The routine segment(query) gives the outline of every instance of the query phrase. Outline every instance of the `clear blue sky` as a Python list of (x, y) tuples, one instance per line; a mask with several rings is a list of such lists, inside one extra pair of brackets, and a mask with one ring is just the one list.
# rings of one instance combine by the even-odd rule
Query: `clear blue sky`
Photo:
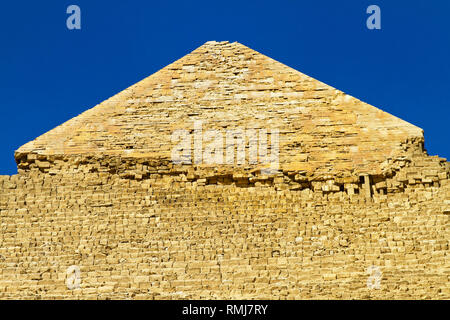
[[(0, 11), (0, 113), (0, 174), (15, 174), (16, 170), (13, 154), (16, 149), (22, 145), (169, 64), (209, 40), (226, 40), (239, 42), (424, 129), (425, 133), (425, 146), (430, 154), (450, 158), (449, 135), (450, 101), (450, 0), (411, 1), (394, 0), (260, 1), (151, 1), (50, 0), (46, 1), (3, 1)], [(81, 8), (82, 30), (71, 31), (66, 28), (66, 7), (75, 3)], [(367, 30), (366, 25), (366, 7), (376, 3), (381, 9), (381, 30)]]

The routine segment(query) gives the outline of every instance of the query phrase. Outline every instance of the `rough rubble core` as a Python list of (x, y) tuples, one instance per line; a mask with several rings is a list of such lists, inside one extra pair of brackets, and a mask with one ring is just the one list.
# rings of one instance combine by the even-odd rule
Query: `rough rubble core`
[[(450, 299), (449, 266), (450, 163), (442, 158), (427, 155), (421, 129), (286, 66), (238, 43), (208, 42), (191, 53), (102, 103), (19, 148), (15, 153), (18, 175), (0, 177), (0, 298), (33, 298), (246, 299), (356, 298), (371, 299), (446, 299)], [(194, 130), (194, 121), (200, 121), (204, 130), (262, 129), (279, 130), (279, 173), (271, 175), (264, 174), (262, 163), (236, 165), (172, 164), (171, 153), (176, 144), (170, 137), (176, 129)], [(71, 291), (66, 284), (67, 267), (80, 266), (81, 286)], [(367, 283), (373, 265), (383, 272), (379, 289), (370, 288)]]

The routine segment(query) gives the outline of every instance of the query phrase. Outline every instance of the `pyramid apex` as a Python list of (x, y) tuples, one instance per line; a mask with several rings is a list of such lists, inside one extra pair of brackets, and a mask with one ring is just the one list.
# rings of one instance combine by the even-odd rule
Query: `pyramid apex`
[(213, 40), (205, 42), (205, 45), (215, 45), (228, 44), (231, 42), (227, 41), (218, 41)]

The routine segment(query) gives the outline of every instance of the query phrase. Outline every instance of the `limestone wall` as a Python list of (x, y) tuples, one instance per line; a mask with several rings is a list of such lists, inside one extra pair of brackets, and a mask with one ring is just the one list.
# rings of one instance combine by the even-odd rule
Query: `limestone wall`
[[(172, 151), (181, 147), (172, 134), (182, 131), (193, 133), (197, 138), (189, 137), (193, 147), (188, 153), (193, 157), (193, 149), (200, 146), (192, 140), (203, 140), (203, 148), (212, 141), (206, 138), (206, 132), (214, 130), (223, 141), (214, 139), (225, 151), (233, 151), (233, 139), (227, 139), (227, 134), (235, 132), (250, 150), (250, 144), (272, 142), (272, 133), (277, 132), (279, 157), (276, 161), (283, 170), (304, 171), (316, 180), (324, 176), (354, 176), (355, 172), (381, 176), (387, 161), (395, 161), (412, 153), (423, 151), (423, 130), (381, 110), (238, 43), (218, 42), (208, 42), (189, 54), (83, 113), (19, 148), (14, 154), (20, 170), (28, 170), (33, 164), (48, 170), (57, 170), (57, 166), (50, 167), (48, 162), (68, 160), (78, 161), (79, 155), (110, 158), (148, 159), (174, 161)], [(261, 156), (257, 161), (252, 161), (248, 155), (244, 161), (249, 171), (265, 164)], [(211, 161), (220, 167), (228, 161)], [(180, 149), (188, 149), (189, 142)], [(197, 164), (203, 161), (188, 162)], [(195, 123), (200, 123), (195, 130)]]
[[(291, 188), (288, 173), (267, 182), (249, 183), (237, 177), (197, 178), (183, 174), (157, 173), (140, 176), (84, 170), (63, 174), (45, 173), (37, 169), (22, 172), (17, 176), (0, 176), (0, 298), (59, 298), (208, 299), (306, 299), (313, 298), (450, 299), (449, 233), (450, 187), (447, 163), (436, 157), (403, 165), (391, 178), (377, 183), (375, 177), (353, 183), (362, 192), (350, 192), (344, 183), (315, 182), (300, 188)], [(82, 287), (70, 291), (66, 285), (66, 269), (72, 265), (80, 266)], [(367, 285), (371, 266), (377, 266), (382, 273), (379, 289), (369, 289)]]
[[(15, 153), (19, 175), (0, 177), (0, 298), (165, 299), (308, 299), (313, 298), (450, 299), (449, 265), (450, 163), (443, 159), (425, 154), (423, 130), (238, 43), (208, 42), (196, 50), (125, 90), (19, 148)], [(208, 130), (217, 133), (218, 155), (227, 150), (232, 156), (230, 161), (204, 161)], [(72, 266), (80, 269), (80, 288), (68, 288), (66, 270)], [(180, 165), (174, 165), (173, 151), (187, 150)], [(172, 134), (186, 132), (186, 143), (180, 146)], [(232, 139), (226, 138), (229, 133), (239, 136), (240, 146)], [(269, 148), (275, 159), (262, 161)], [(267, 172), (269, 162), (276, 164), (276, 172)], [(374, 269), (381, 280), (373, 287)], [(235, 148), (241, 150), (241, 161), (234, 157)]]

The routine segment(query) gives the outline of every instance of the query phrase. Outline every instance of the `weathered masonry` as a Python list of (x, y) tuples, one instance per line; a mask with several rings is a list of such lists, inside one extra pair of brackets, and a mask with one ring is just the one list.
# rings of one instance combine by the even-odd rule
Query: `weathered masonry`
[[(449, 228), (450, 201), (449, 162), (442, 158), (427, 155), (421, 129), (286, 66), (238, 43), (208, 42), (196, 50), (120, 93), (19, 148), (15, 153), (18, 175), (0, 177), (0, 298), (165, 299), (308, 299), (312, 298), (413, 299), (450, 299)], [(274, 174), (265, 174), (261, 163), (240, 165), (174, 164), (170, 157), (175, 144), (170, 137), (175, 130), (191, 130), (195, 121), (202, 121), (203, 130), (279, 130), (279, 171)], [(81, 278), (80, 287), (70, 290), (66, 284), (68, 266), (79, 266)], [(382, 273), (378, 289), (366, 285), (374, 266)]]

